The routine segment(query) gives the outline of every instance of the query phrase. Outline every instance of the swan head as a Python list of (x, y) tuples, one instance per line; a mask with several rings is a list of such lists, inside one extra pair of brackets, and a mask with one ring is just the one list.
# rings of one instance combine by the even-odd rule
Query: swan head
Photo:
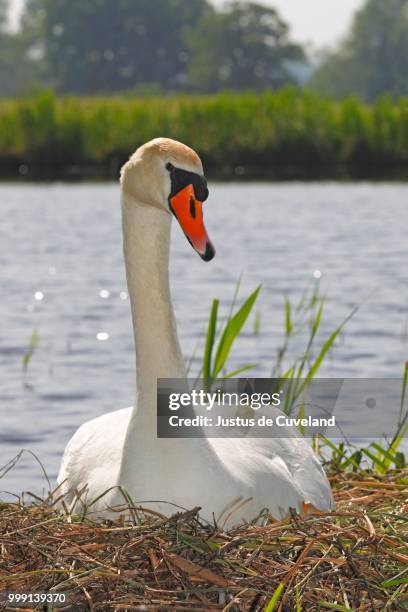
[(202, 163), (196, 152), (182, 143), (166, 138), (157, 138), (140, 147), (123, 167), (121, 173), (121, 180), (122, 192), (134, 205), (141, 204), (161, 209), (165, 213), (176, 217), (184, 233), (191, 245), (204, 261), (210, 261), (215, 256), (215, 250), (208, 236), (203, 219), (203, 204), (208, 197), (207, 181), (204, 175)]

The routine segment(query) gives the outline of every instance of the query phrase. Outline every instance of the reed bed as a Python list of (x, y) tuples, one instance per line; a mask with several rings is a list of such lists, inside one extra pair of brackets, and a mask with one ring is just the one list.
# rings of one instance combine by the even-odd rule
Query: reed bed
[(274, 178), (344, 176), (408, 176), (408, 99), (392, 100), (386, 97), (369, 106), (352, 97), (337, 102), (310, 92), (290, 88), (258, 95), (251, 93), (226, 93), (208, 96), (131, 97), (57, 98), (50, 92), (43, 92), (31, 97), (14, 100), (0, 100), (0, 168), (3, 174), (35, 176), (90, 176), (117, 177), (118, 169), (136, 147), (152, 138), (163, 135), (186, 142), (199, 150), (211, 178)]
[(247, 524), (226, 532), (215, 525), (204, 524), (199, 518), (198, 509), (166, 518), (141, 509), (134, 510), (132, 522), (127, 522), (122, 514), (116, 521), (93, 521), (88, 518), (58, 513), (51, 498), (27, 505), (20, 502), (0, 504), (1, 582), (0, 609), (42, 609), (41, 606), (18, 604), (14, 607), (7, 603), (8, 593), (65, 593), (67, 602), (46, 609), (76, 610), (231, 610), (271, 611), (334, 610), (343, 611), (402, 610), (408, 603), (408, 469), (380, 475), (369, 472), (332, 473), (331, 481), (337, 505), (336, 511), (331, 513), (313, 513), (305, 508), (304, 517), (294, 515), (280, 522), (264, 516), (261, 524)]

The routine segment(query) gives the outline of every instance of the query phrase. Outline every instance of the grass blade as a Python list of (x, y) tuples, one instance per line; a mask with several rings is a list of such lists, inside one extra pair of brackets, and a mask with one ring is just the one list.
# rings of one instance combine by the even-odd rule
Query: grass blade
[(207, 390), (211, 384), (212, 355), (215, 339), (219, 304), (219, 300), (215, 299), (213, 301), (209, 319), (207, 332), (203, 360), (203, 380), (205, 389)]
[(362, 448), (364, 449), (361, 449), (362, 453), (366, 455), (372, 461), (373, 465), (373, 467), (375, 467), (377, 472), (381, 473), (385, 473), (386, 471), (386, 467), (384, 463), (385, 462), (381, 460), (372, 453), (366, 448)]
[(285, 297), (285, 332), (286, 336), (288, 336), (292, 333), (293, 325), (291, 313), (291, 303), (288, 297)]
[(395, 454), (393, 454), (392, 449), (387, 450), (384, 448), (379, 444), (375, 442), (370, 445), (376, 450), (377, 450), (378, 456), (378, 457), (383, 456), (384, 458), (383, 465), (384, 463), (385, 468), (388, 468), (391, 464), (395, 464), (396, 458)]
[(261, 316), (259, 311), (255, 313), (254, 326), (253, 332), (255, 336), (259, 336), (260, 332), (261, 324)]
[(403, 585), (408, 584), (408, 577), (404, 577), (406, 578), (400, 578), (393, 580), (386, 581), (382, 583), (381, 584), (382, 587), (389, 587)]
[(240, 308), (237, 312), (227, 323), (218, 345), (212, 373), (212, 378), (215, 379), (224, 366), (226, 362), (233, 343), (239, 334), (245, 323), (249, 315), (258, 296), (261, 286), (259, 286), (249, 297)]
[[(300, 386), (299, 390), (299, 394), (301, 393), (316, 374), (325, 357), (327, 353), (333, 345), (335, 341), (342, 331), (347, 322), (351, 319), (358, 310), (358, 306), (356, 306), (346, 318), (332, 333), (323, 345), (318, 356), (309, 371), (306, 377), (303, 382)], [(314, 325), (314, 329), (318, 327), (317, 321), (321, 321), (320, 320), (321, 313), (318, 313)], [(320, 310), (323, 304), (323, 299), (319, 309)]]
[(408, 360), (404, 365), (404, 369), (403, 380), (401, 396), (400, 407), (399, 423), (400, 425), (403, 421), (403, 413), (406, 395), (407, 394), (408, 376)]
[(35, 329), (32, 333), (29, 343), (28, 348), (22, 359), (24, 372), (26, 372), (28, 368), (31, 359), (39, 343), (40, 338), (37, 330)]
[(284, 584), (280, 583), (276, 589), (272, 597), (266, 606), (264, 610), (264, 612), (273, 612), (280, 597), (284, 588)]
[(244, 366), (234, 371), (223, 376), (222, 379), (226, 379), (231, 378), (251, 369), (257, 368), (259, 364), (251, 364)]
[(398, 428), (388, 448), (393, 450), (399, 446), (403, 437), (404, 437), (408, 430), (408, 409), (403, 416), (404, 405), (407, 393), (408, 377), (408, 361), (404, 365), (404, 370), (401, 395), (400, 408)]

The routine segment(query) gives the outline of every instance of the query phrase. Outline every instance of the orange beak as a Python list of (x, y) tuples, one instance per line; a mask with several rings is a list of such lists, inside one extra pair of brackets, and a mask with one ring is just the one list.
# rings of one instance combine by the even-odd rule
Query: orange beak
[(189, 242), (204, 261), (210, 261), (215, 256), (215, 250), (209, 238), (203, 222), (203, 217), (202, 202), (196, 199), (193, 184), (188, 185), (174, 196), (169, 198), (170, 208), (177, 219), (181, 227)]

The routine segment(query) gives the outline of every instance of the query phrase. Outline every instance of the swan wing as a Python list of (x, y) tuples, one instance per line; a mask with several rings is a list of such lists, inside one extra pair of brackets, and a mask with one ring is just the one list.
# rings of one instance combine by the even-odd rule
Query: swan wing
[(124, 441), (132, 408), (127, 408), (108, 413), (87, 422), (80, 426), (68, 443), (64, 452), (57, 480), (59, 487), (58, 494), (64, 495), (65, 503), (70, 504), (78, 493), (86, 494), (84, 499), (93, 499), (111, 487), (117, 484), (118, 473), (121, 461)]

